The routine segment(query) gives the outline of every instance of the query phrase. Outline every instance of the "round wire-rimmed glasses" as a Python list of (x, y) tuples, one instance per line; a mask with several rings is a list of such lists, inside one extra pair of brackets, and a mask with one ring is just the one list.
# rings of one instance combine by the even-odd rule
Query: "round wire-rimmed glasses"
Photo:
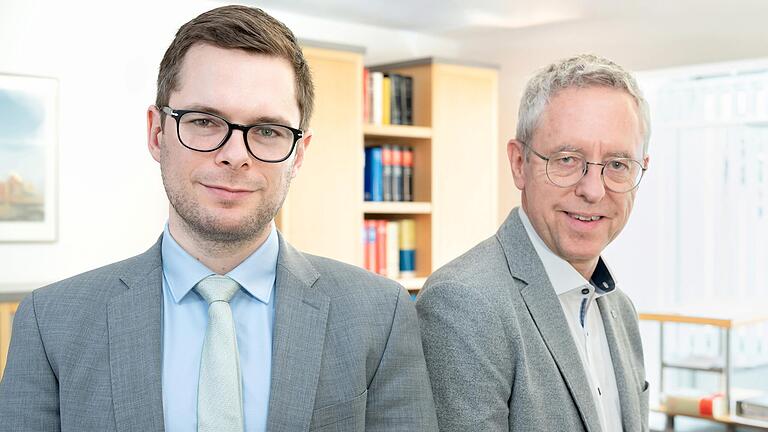
[(218, 115), (196, 110), (178, 110), (166, 106), (160, 110), (175, 119), (178, 139), (183, 146), (191, 150), (202, 152), (212, 152), (222, 147), (232, 135), (233, 130), (239, 130), (243, 132), (244, 142), (249, 154), (258, 160), (269, 163), (277, 163), (282, 162), (289, 158), (297, 143), (305, 134), (302, 130), (279, 124), (267, 123), (262, 123), (250, 125), (243, 125), (232, 123)]
[(612, 158), (601, 162), (589, 162), (579, 153), (562, 151), (554, 153), (549, 156), (545, 156), (539, 153), (528, 144), (520, 142), (537, 156), (546, 162), (545, 171), (548, 179), (556, 186), (564, 188), (576, 185), (586, 174), (590, 165), (601, 166), (601, 179), (608, 190), (618, 193), (625, 193), (634, 190), (639, 184), (647, 168), (639, 161), (629, 158)]

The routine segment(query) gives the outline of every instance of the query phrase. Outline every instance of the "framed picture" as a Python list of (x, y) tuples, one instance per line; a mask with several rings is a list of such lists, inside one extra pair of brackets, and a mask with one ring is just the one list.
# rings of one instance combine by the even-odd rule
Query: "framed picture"
[(0, 242), (55, 241), (57, 231), (56, 174), (56, 131), (57, 117), (56, 112), (58, 83), (55, 79), (47, 78), (0, 74)]

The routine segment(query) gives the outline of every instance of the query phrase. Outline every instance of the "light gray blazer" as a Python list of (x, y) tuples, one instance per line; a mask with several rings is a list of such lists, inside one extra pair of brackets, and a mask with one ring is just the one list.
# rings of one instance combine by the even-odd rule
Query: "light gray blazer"
[[(440, 431), (526, 432), (601, 431), (596, 406), (590, 391), (586, 374), (557, 296), (515, 208), (493, 238), (489, 238), (433, 274), (420, 294), (417, 303), (425, 355), (433, 389)], [(619, 291), (598, 299), (618, 385), (624, 431), (648, 431), (648, 393), (636, 312), (626, 295)]]
[[(436, 431), (435, 411), (421, 344), (415, 310), (407, 292), (395, 283), (352, 266), (298, 252), (281, 238), (276, 275), (276, 295), (270, 396), (267, 427), (270, 432), (323, 431)], [(160, 241), (142, 255), (36, 290), (22, 302), (16, 314), (7, 366), (0, 388), (0, 431), (162, 431), (164, 427), (161, 389), (162, 279)]]

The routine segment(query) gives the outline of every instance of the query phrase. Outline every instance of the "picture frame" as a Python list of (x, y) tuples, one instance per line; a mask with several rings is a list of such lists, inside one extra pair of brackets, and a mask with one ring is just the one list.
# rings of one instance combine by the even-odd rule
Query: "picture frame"
[(0, 74), (0, 242), (51, 242), (57, 239), (57, 126), (58, 80), (51, 78), (5, 74)]

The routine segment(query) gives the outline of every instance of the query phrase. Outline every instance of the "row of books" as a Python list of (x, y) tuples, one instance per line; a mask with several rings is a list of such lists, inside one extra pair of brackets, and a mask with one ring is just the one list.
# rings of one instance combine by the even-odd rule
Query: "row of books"
[(415, 277), (415, 256), (416, 250), (415, 223), (413, 219), (390, 220), (372, 219), (365, 219), (364, 224), (364, 265), (367, 270), (395, 279)]
[(413, 201), (413, 149), (409, 147), (404, 147), (388, 145), (366, 147), (365, 152), (364, 179), (364, 201)]
[(365, 67), (363, 74), (364, 117), (366, 122), (374, 124), (413, 125), (413, 77), (392, 73), (370, 71)]

